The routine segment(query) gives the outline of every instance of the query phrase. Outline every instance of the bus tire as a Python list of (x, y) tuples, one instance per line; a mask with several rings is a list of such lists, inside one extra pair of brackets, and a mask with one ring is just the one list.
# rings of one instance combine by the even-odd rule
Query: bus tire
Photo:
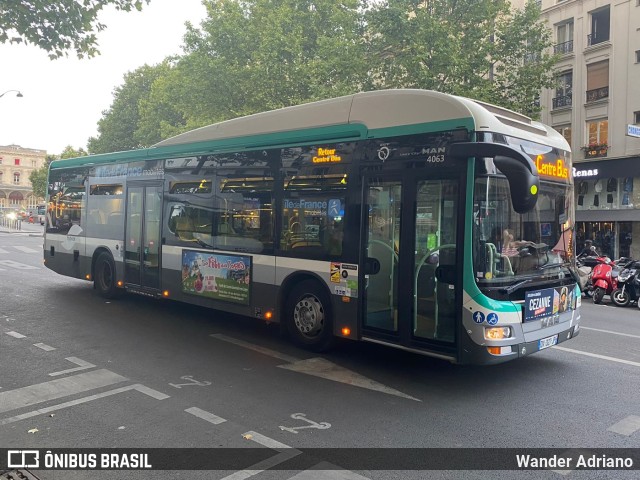
[(101, 252), (97, 258), (94, 269), (94, 287), (102, 297), (109, 299), (115, 298), (120, 294), (116, 284), (116, 270), (114, 261), (110, 253), (106, 252)]
[(326, 291), (319, 286), (318, 282), (311, 280), (304, 280), (298, 284), (290, 291), (285, 304), (285, 322), (288, 333), (294, 343), (304, 348), (317, 352), (326, 351), (331, 347), (334, 341), (332, 316), (330, 299)]

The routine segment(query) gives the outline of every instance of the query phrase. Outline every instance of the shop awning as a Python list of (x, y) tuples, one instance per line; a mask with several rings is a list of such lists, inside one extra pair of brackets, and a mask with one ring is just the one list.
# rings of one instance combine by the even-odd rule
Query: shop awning
[(640, 210), (632, 209), (628, 209), (624, 210), (576, 210), (576, 221), (598, 221), (602, 222), (623, 221), (640, 221)]

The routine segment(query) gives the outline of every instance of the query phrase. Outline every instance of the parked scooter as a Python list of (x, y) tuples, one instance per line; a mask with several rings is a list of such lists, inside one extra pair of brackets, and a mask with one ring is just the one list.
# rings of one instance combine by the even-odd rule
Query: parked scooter
[(620, 271), (627, 265), (632, 262), (632, 259), (626, 257), (622, 257), (616, 262), (612, 261), (606, 256), (604, 262), (597, 265), (592, 269), (591, 280), (593, 287), (593, 291), (592, 296), (594, 303), (599, 304), (605, 295), (611, 295), (614, 290), (618, 288), (617, 281)]
[(637, 302), (640, 297), (640, 279), (638, 274), (640, 273), (640, 262), (634, 261), (629, 264), (618, 274), (617, 281), (617, 288), (611, 292), (611, 299), (616, 306), (624, 307), (629, 305), (632, 302)]
[(594, 267), (591, 274), (591, 280), (593, 287), (592, 296), (593, 302), (597, 304), (601, 303), (604, 296), (610, 293), (617, 288), (617, 283), (616, 276), (613, 275), (615, 263), (605, 256), (605, 260)]

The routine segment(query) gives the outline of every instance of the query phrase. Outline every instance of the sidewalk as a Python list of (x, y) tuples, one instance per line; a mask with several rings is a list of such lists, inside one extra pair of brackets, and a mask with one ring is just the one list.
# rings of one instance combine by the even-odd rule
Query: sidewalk
[(19, 234), (33, 236), (43, 236), (44, 232), (44, 226), (37, 224), (30, 224), (27, 222), (22, 222), (20, 229), (9, 228), (4, 226), (0, 226), (0, 233), (6, 233)]

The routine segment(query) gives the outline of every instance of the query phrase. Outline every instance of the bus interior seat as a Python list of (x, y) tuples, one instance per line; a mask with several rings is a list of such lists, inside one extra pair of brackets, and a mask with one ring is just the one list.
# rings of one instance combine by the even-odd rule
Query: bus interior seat
[(195, 228), (192, 219), (188, 217), (178, 217), (176, 221), (175, 232), (179, 239), (185, 241), (196, 241), (193, 234)]

